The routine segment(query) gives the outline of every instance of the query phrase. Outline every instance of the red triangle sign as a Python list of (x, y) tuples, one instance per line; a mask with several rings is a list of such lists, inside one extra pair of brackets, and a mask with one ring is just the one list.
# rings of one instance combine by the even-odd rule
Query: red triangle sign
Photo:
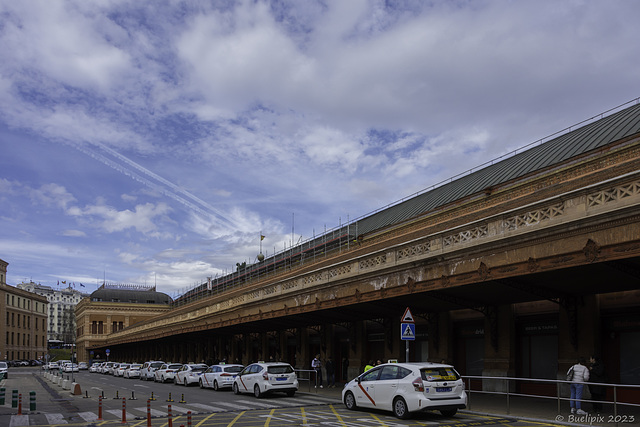
[(409, 307), (407, 307), (401, 320), (401, 322), (406, 323), (413, 323), (415, 322)]

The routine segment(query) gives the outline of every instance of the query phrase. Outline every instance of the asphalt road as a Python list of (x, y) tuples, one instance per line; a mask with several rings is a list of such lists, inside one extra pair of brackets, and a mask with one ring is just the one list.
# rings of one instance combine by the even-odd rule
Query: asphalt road
[[(7, 427), (34, 426), (146, 426), (148, 412), (151, 426), (168, 427), (168, 409), (171, 404), (173, 427), (188, 426), (190, 417), (192, 426), (336, 426), (346, 427), (447, 425), (452, 426), (531, 426), (531, 421), (521, 421), (514, 417), (486, 415), (460, 412), (453, 418), (445, 418), (436, 412), (415, 414), (410, 420), (398, 420), (389, 413), (380, 411), (348, 411), (339, 400), (339, 390), (333, 388), (331, 393), (317, 393), (300, 392), (291, 398), (281, 394), (270, 395), (257, 399), (251, 394), (236, 396), (230, 390), (216, 391), (209, 389), (201, 389), (197, 386), (185, 387), (168, 383), (164, 384), (84, 372), (74, 373), (74, 379), (82, 388), (82, 395), (73, 396), (70, 392), (44, 378), (40, 369), (13, 369), (8, 379), (0, 381), (0, 387), (6, 388), (6, 400), (4, 405), (0, 405), (0, 426)], [(12, 407), (11, 393), (16, 388), (23, 396), (22, 415), (18, 415), (18, 409)], [(31, 411), (28, 396), (33, 389), (38, 394), (36, 411)], [(536, 426), (550, 426), (555, 424), (536, 422)], [(102, 419), (99, 419), (99, 405), (102, 400)]]

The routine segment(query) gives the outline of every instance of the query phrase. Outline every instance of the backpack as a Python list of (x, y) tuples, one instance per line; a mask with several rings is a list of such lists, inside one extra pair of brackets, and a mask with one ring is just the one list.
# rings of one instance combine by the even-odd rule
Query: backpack
[(567, 373), (566, 377), (566, 381), (572, 381), (574, 377), (574, 366), (572, 366)]

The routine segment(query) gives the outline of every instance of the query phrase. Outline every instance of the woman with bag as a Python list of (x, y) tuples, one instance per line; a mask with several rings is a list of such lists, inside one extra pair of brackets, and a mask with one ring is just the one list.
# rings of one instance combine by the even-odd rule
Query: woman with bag
[(586, 412), (581, 409), (581, 401), (585, 382), (589, 381), (589, 369), (585, 366), (586, 362), (584, 357), (580, 357), (577, 364), (572, 366), (567, 373), (567, 381), (571, 381), (570, 387), (571, 391), (571, 396), (570, 405), (572, 414), (586, 415)]

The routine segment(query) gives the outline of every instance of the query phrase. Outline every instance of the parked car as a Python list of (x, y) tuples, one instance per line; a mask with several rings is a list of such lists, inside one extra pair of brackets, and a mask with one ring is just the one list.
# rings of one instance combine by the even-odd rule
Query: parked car
[(290, 364), (282, 362), (259, 362), (247, 366), (236, 376), (232, 388), (235, 394), (246, 393), (253, 393), (255, 397), (259, 397), (265, 394), (275, 392), (284, 392), (289, 396), (293, 396), (300, 386), (293, 368)]
[(458, 410), (466, 407), (467, 396), (465, 390), (464, 384), (458, 373), (451, 365), (423, 362), (421, 363), (388, 363), (377, 366), (365, 372), (346, 384), (342, 392), (342, 400), (347, 408), (353, 410), (358, 407), (378, 409), (392, 411), (395, 416), (402, 419), (409, 418), (412, 413), (421, 411), (436, 410), (440, 411), (443, 416), (450, 417), (454, 416)]
[(66, 373), (79, 372), (78, 364), (74, 363), (65, 363), (63, 366), (62, 371)]
[(87, 362), (79, 362), (78, 365), (78, 369), (81, 370), (88, 370), (89, 367), (88, 366)]
[(2, 361), (1, 363), (0, 361), (0, 378), (8, 378), (8, 366), (7, 362)]
[(235, 364), (221, 364), (219, 365), (211, 365), (200, 377), (199, 382), (200, 388), (213, 388), (214, 390), (218, 390), (222, 388), (231, 388), (233, 384), (234, 380), (238, 373), (240, 373), (244, 367), (243, 365)]
[(154, 380), (154, 375), (156, 370), (160, 368), (164, 363), (163, 361), (146, 361), (142, 366), (140, 372), (140, 379), (146, 381), (150, 380)]
[(140, 364), (131, 364), (128, 369), (125, 370), (123, 374), (123, 378), (140, 378), (142, 365)]
[(115, 375), (115, 373), (117, 370), (120, 364), (121, 363), (113, 363), (112, 365), (107, 367), (107, 371), (106, 374), (109, 375)]
[(110, 368), (111, 370), (115, 363), (113, 362), (106, 362), (101, 368), (101, 369), (100, 373), (105, 374), (109, 374)]
[(56, 362), (50, 362), (48, 365), (48, 369), (51, 370), (58, 370), (59, 368), (59, 364)]
[(200, 375), (209, 367), (205, 364), (184, 364), (175, 374), (173, 381), (174, 381), (174, 384), (178, 384), (186, 386), (193, 384), (198, 384)]
[(92, 364), (89, 369), (89, 372), (94, 373), (100, 373), (101, 367), (103, 366), (104, 362), (96, 362)]
[(118, 377), (123, 377), (124, 375), (125, 370), (126, 370), (132, 365), (128, 363), (120, 363), (117, 368), (114, 368), (113, 372), (113, 376)]
[(168, 363), (161, 365), (161, 367), (154, 372), (154, 381), (163, 383), (167, 381), (173, 381), (175, 374), (183, 365), (179, 363)]

